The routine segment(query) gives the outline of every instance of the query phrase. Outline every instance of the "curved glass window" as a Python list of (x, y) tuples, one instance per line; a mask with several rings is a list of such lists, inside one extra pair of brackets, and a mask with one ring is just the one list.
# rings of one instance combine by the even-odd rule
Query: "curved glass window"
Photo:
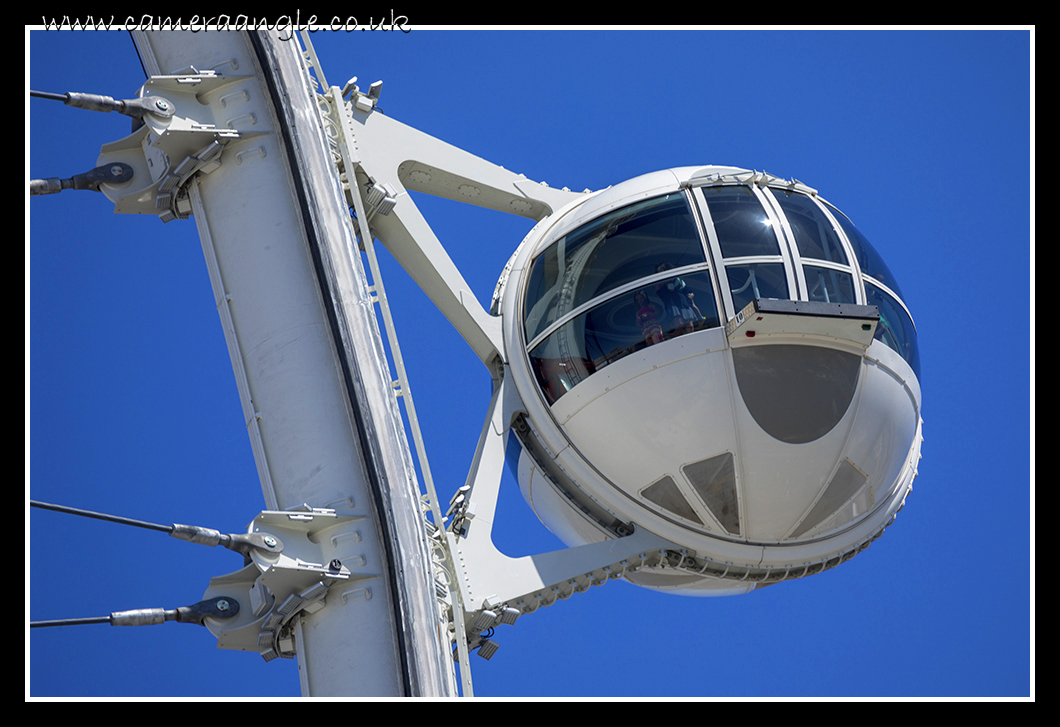
[(756, 298), (788, 299), (789, 297), (785, 272), (783, 263), (759, 263), (743, 265), (732, 265), (725, 267), (735, 312), (738, 312)]
[(908, 362), (919, 381), (920, 377), (920, 362), (915, 328), (905, 308), (883, 290), (871, 284), (866, 284), (866, 299), (868, 304), (877, 306), (880, 314), (880, 320), (877, 326), (874, 338), (880, 341), (900, 354)]
[(804, 195), (781, 189), (770, 188), (770, 191), (783, 211), (794, 236), (801, 257), (822, 260), (847, 265), (847, 257), (832, 223), (812, 199)]
[(807, 296), (809, 301), (819, 301), (833, 303), (844, 303), (855, 304), (856, 300), (853, 280), (853, 276), (849, 273), (827, 268), (805, 265), (803, 269), (807, 287)]
[(904, 297), (893, 275), (882, 258), (865, 236), (860, 233), (843, 213), (829, 205), (836, 219), (850, 242), (863, 274), (880, 282), (904, 300)]
[(769, 255), (774, 256), (781, 254), (772, 222), (753, 191), (747, 186), (703, 187), (703, 192), (718, 239), (722, 255), (726, 258)]
[(704, 270), (661, 280), (619, 294), (564, 323), (529, 352), (532, 368), (550, 405), (587, 377), (610, 364), (642, 349), (695, 331), (720, 326), (710, 273)]
[(524, 309), (526, 342), (530, 342), (552, 324), (586, 302), (633, 281), (656, 274), (666, 265), (675, 268), (706, 262), (705, 252), (688, 201), (683, 193), (673, 193), (615, 210), (581, 227), (559, 239), (533, 260), (529, 274)]

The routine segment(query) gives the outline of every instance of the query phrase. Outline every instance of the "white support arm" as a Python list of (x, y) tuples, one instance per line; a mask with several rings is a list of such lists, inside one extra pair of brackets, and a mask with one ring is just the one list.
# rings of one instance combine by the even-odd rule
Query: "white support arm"
[[(538, 220), (580, 196), (576, 193), (541, 185), (381, 114), (362, 110), (355, 103), (351, 112), (341, 114), (342, 135), (350, 156), (360, 167), (356, 182), (361, 191), (370, 182), (393, 187), (397, 203), (391, 212), (371, 217), (372, 230), (448, 320), (453, 324), (484, 363), (488, 364), (503, 350), (499, 320), (487, 313), (407, 193), (408, 189)], [(334, 86), (330, 92), (334, 101), (338, 100), (339, 90)]]
[(514, 559), (501, 553), (491, 539), (499, 486), (504, 465), (508, 426), (515, 397), (507, 392), (512, 388), (506, 377), (496, 387), (468, 480), (474, 509), (463, 535), (453, 532), (447, 533), (454, 563), (459, 572), (458, 578), (465, 611), (473, 621), (477, 612), (504, 603), (526, 613), (587, 588), (621, 576), (625, 571), (657, 563), (662, 559), (661, 550), (678, 551), (681, 547), (645, 530), (638, 529), (630, 536)]

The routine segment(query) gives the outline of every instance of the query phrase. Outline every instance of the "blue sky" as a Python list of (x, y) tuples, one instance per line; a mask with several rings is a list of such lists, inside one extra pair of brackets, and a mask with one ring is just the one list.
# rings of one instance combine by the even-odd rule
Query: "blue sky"
[[(870, 549), (835, 570), (741, 597), (684, 599), (613, 582), (497, 629), (498, 654), (472, 664), (476, 695), (487, 697), (1025, 697), (1034, 696), (1034, 308), (1033, 34), (1031, 30), (652, 31), (438, 31), (413, 28), (411, 33), (319, 32), (312, 37), (330, 83), (384, 81), (380, 105), (388, 115), (535, 180), (596, 190), (657, 168), (721, 163), (799, 178), (849, 215), (880, 251), (900, 283), (920, 334), (925, 442), (914, 490), (894, 525)], [(29, 497), (161, 523), (184, 522), (238, 533), (264, 507), (232, 373), (194, 224), (115, 214), (103, 195), (69, 191), (27, 200), (25, 248), (26, 356), (26, 492)], [(290, 697), (300, 693), (295, 663), (218, 649), (205, 628), (171, 623), (153, 627), (87, 626), (26, 630), (27, 697)], [(199, 600), (210, 578), (240, 568), (239, 555), (173, 540), (161, 534), (26, 508), (26, 620), (101, 615), (132, 608), (185, 606)], [(437, 487), (444, 500), (464, 482), (489, 398), (489, 378), (473, 354), (391, 260), (384, 273)], [(145, 76), (126, 32), (27, 32), (27, 88), (133, 97)], [(128, 119), (27, 97), (27, 177), (69, 176), (93, 167), (101, 145), (128, 134)], [(425, 215), (484, 304), (530, 221), (419, 196)], [(506, 479), (499, 506), (498, 545), (514, 556), (557, 547)]]

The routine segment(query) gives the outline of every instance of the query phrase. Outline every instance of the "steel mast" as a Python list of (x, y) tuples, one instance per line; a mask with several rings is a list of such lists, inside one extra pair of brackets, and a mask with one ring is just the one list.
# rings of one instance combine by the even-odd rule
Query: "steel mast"
[[(333, 586), (324, 606), (293, 619), (287, 641), (275, 644), (276, 656), (296, 651), (303, 696), (455, 696), (453, 665), (437, 603), (416, 478), (393, 392), (347, 206), (342, 195), (297, 42), (285, 42), (268, 33), (133, 32), (134, 40), (157, 95), (178, 107), (166, 130), (175, 145), (163, 160), (173, 197), (165, 199), (166, 179), (156, 180), (151, 207), (174, 204), (171, 215), (194, 214), (229, 350), (267, 509), (302, 512), (286, 516), (320, 526), (306, 533), (319, 549), (283, 572), (306, 576), (310, 587), (317, 576), (298, 572), (301, 563), (338, 563), (347, 578), (323, 582)], [(195, 119), (181, 116), (188, 93), (203, 106)], [(212, 170), (209, 147), (223, 146), (223, 164)], [(181, 209), (175, 193), (186, 184), (191, 209)], [(119, 199), (117, 211), (136, 202)]]

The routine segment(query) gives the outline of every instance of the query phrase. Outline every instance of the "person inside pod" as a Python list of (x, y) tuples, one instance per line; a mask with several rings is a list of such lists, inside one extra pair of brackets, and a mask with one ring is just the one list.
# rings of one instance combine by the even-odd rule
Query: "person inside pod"
[[(694, 301), (694, 294), (679, 276), (655, 285), (655, 292), (664, 303), (664, 314), (672, 325), (673, 337), (692, 332), (696, 329), (696, 325), (704, 318)], [(661, 262), (656, 268), (656, 272), (662, 272), (674, 268), (669, 262)]]
[(646, 291), (641, 290), (634, 293), (634, 303), (636, 318), (646, 345), (661, 343), (663, 339), (663, 330), (659, 318), (664, 312), (657, 306), (649, 301)]

